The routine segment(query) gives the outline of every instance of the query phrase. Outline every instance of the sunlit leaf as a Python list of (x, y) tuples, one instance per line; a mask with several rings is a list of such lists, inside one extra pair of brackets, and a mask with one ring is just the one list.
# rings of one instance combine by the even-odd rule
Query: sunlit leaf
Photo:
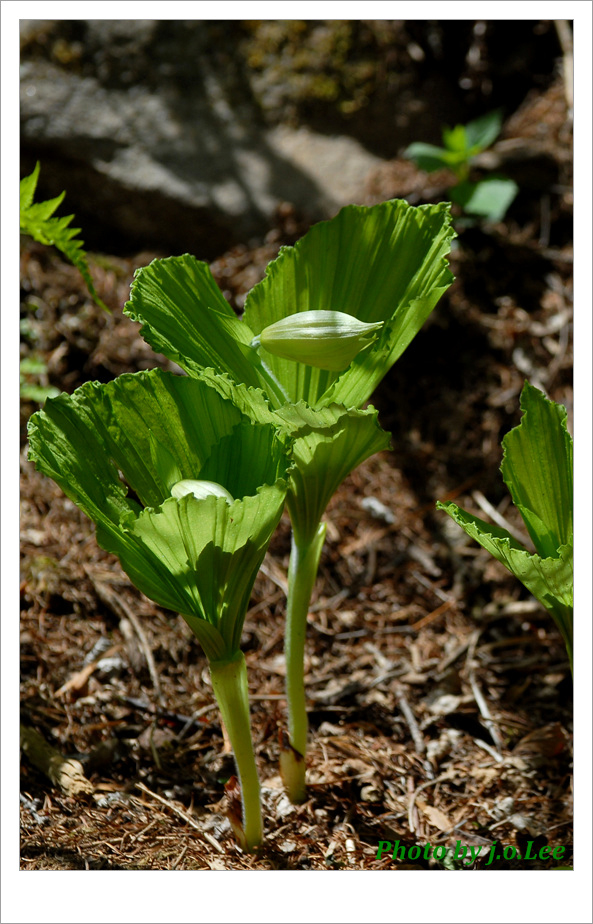
[(218, 373), (227, 373), (238, 383), (254, 386), (261, 385), (255, 367), (244, 354), (254, 335), (236, 316), (215, 282), (208, 265), (188, 254), (182, 256), (154, 260), (150, 265), (137, 270), (131, 289), (130, 298), (124, 310), (128, 316), (142, 324), (141, 333), (145, 340), (158, 352), (163, 353), (191, 375), (208, 366)]
[(484, 150), (492, 145), (500, 133), (502, 126), (503, 113), (501, 109), (496, 109), (468, 123), (465, 127), (465, 132), (467, 147), (475, 153)]
[(415, 142), (408, 146), (404, 153), (405, 157), (411, 160), (422, 170), (428, 172), (432, 172), (450, 167), (458, 162), (458, 156), (451, 157), (451, 152), (443, 148), (431, 144), (420, 142)]
[(448, 191), (452, 201), (463, 207), (466, 213), (483, 217), (491, 221), (501, 221), (518, 192), (519, 188), (515, 182), (508, 178), (497, 176), (488, 176), (476, 182), (463, 181)]
[[(454, 234), (447, 204), (414, 208), (399, 199), (371, 207), (347, 206), (332, 220), (315, 225), (295, 246), (282, 248), (277, 259), (269, 264), (264, 280), (248, 293), (243, 321), (238, 320), (215, 283), (207, 266), (189, 255), (155, 261), (137, 272), (125, 313), (142, 324), (142, 335), (154, 348), (175, 361), (192, 376), (209, 367), (219, 374), (226, 373), (235, 383), (263, 389), (273, 406), (304, 400), (314, 407), (340, 402), (350, 407), (362, 405), (394, 362), (405, 350), (453, 279), (446, 260)], [(329, 371), (276, 356), (261, 347), (259, 354), (250, 347), (253, 337), (288, 315), (311, 310), (341, 311), (367, 323), (386, 322), (375, 343), (354, 359), (345, 372)]]
[(521, 396), (521, 407), (523, 414), (520, 424), (509, 432), (503, 439), (503, 458), (501, 470), (514, 502), (520, 510), (532, 540), (539, 554), (545, 557), (555, 554), (561, 545), (571, 544), (573, 539), (573, 451), (572, 440), (567, 429), (567, 414), (565, 408), (547, 399), (539, 390), (526, 381)]
[[(105, 385), (86, 383), (71, 396), (63, 394), (47, 402), (45, 409), (32, 416), (29, 428), (30, 456), (39, 470), (53, 478), (67, 494), (97, 525), (97, 540), (103, 548), (118, 555), (124, 569), (139, 589), (158, 603), (185, 616), (211, 658), (223, 659), (237, 648), (251, 588), (268, 543), (283, 509), (290, 461), (284, 439), (273, 425), (254, 423), (204, 381), (154, 370), (121, 377)], [(224, 497), (171, 497), (171, 478), (217, 480), (236, 500), (230, 505)]]
[(77, 268), (81, 274), (89, 292), (96, 304), (108, 313), (112, 313), (99, 297), (94, 286), (83, 247), (83, 241), (76, 238), (81, 229), (68, 226), (75, 216), (51, 217), (65, 197), (65, 192), (52, 199), (37, 203), (32, 203), (40, 171), (39, 161), (32, 174), (20, 181), (20, 232), (28, 235), (40, 243), (57, 247)]
[(451, 226), (448, 204), (412, 208), (404, 200), (392, 200), (372, 207), (346, 206), (334, 219), (314, 225), (294, 247), (282, 248), (277, 259), (268, 265), (265, 278), (248, 294), (243, 318), (256, 334), (279, 319), (295, 313), (317, 309), (344, 312), (368, 323), (384, 321), (384, 326), (372, 346), (357, 356), (345, 372), (332, 372), (273, 356), (262, 348), (262, 357), (293, 402), (303, 399), (313, 407), (338, 403), (350, 407), (361, 406), (370, 396), (381, 379), (409, 344), (453, 279), (446, 260), (455, 233)]
[(293, 457), (296, 464), (291, 473), (287, 503), (295, 536), (300, 545), (314, 536), (328, 503), (344, 479), (362, 462), (379, 451), (389, 448), (391, 436), (379, 426), (375, 409), (371, 407), (363, 411), (352, 409), (348, 411), (336, 405), (314, 412), (310, 412), (311, 416), (305, 426), (298, 419), (307, 420), (305, 408), (284, 414), (284, 408), (277, 413), (285, 418), (285, 423), (293, 437)]
[(465, 157), (470, 146), (464, 125), (457, 125), (452, 128), (442, 128), (442, 137), (446, 148), (450, 151)]
[(487, 523), (452, 503), (437, 503), (437, 507), (447, 512), (466, 533), (478, 542), (511, 571), (551, 614), (563, 636), (572, 666), (573, 638), (573, 502), (572, 441), (566, 427), (566, 409), (548, 399), (536, 388), (526, 382), (521, 395), (521, 407), (524, 413), (520, 425), (509, 432), (503, 440), (504, 455), (501, 471), (514, 501), (522, 515), (538, 554), (531, 554), (504, 529)]

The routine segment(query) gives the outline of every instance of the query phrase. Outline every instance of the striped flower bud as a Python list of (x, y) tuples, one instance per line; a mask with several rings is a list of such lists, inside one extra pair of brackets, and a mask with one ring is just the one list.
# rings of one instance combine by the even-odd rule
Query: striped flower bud
[(344, 312), (323, 310), (310, 310), (293, 314), (278, 321), (265, 328), (252, 342), (252, 346), (257, 349), (260, 345), (273, 354), (297, 362), (303, 363), (331, 371), (341, 371), (347, 368), (355, 357), (373, 342), (383, 322), (365, 323)]
[(201, 480), (185, 479), (175, 483), (171, 489), (171, 495), (178, 499), (186, 495), (191, 494), (199, 500), (212, 496), (225, 498), (227, 503), (231, 504), (235, 501), (230, 493), (221, 485), (213, 481)]

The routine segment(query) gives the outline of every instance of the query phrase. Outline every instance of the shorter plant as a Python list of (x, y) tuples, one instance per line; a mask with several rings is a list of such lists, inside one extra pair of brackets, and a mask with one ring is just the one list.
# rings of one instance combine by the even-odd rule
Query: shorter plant
[(446, 511), (465, 531), (511, 571), (551, 614), (564, 640), (572, 671), (573, 665), (573, 472), (572, 467), (573, 443), (566, 426), (566, 411), (564, 407), (549, 400), (538, 389), (526, 382), (521, 395), (521, 408), (524, 413), (520, 424), (503, 438), (503, 459), (501, 467), (503, 478), (522, 517), (537, 553), (531, 554), (507, 530), (489, 524), (452, 503), (437, 502), (437, 508)]
[(462, 207), (466, 214), (481, 217), (491, 221), (501, 221), (518, 192), (518, 186), (514, 181), (501, 175), (492, 175), (473, 182), (469, 180), (470, 168), (475, 157), (489, 147), (499, 135), (502, 123), (501, 110), (495, 110), (468, 124), (442, 129), (443, 147), (420, 142), (414, 143), (407, 148), (405, 156), (426, 172), (448, 169), (456, 175), (458, 182), (447, 191), (451, 200)]
[(45, 245), (57, 247), (79, 270), (93, 299), (98, 306), (110, 313), (108, 308), (99, 297), (95, 289), (89, 269), (82, 241), (75, 238), (81, 229), (68, 227), (75, 216), (51, 217), (65, 197), (65, 191), (55, 198), (43, 202), (33, 203), (41, 165), (37, 162), (35, 169), (31, 175), (22, 179), (20, 183), (20, 232), (28, 235), (38, 242)]
[(250, 730), (246, 665), (239, 643), (254, 581), (284, 506), (290, 467), (289, 443), (274, 426), (249, 419), (205, 381), (154, 370), (124, 375), (105, 385), (88, 382), (71, 395), (61, 394), (32, 416), (29, 425), (30, 457), (40, 471), (52, 478), (95, 523), (98, 544), (116, 555), (135, 586), (160, 605), (181, 614), (199, 640), (208, 659), (214, 692), (234, 751), (243, 799), (243, 830), (235, 831), (248, 851), (262, 843), (262, 828), (259, 784)]

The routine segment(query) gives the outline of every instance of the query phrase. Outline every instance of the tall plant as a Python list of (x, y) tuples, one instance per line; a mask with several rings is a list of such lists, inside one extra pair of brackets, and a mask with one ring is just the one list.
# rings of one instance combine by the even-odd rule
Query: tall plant
[[(179, 364), (191, 376), (210, 377), (219, 389), (256, 420), (273, 421), (294, 439), (295, 467), (290, 475), (287, 500), (292, 526), (286, 641), (289, 747), (283, 752), (282, 769), (289, 794), (294, 801), (304, 800), (307, 727), (303, 660), (307, 613), (326, 531), (322, 519), (328, 500), (349, 472), (372, 454), (388, 446), (389, 437), (379, 426), (374, 408), (361, 409), (383, 377), (408, 346), (453, 279), (446, 260), (454, 236), (448, 203), (416, 208), (399, 199), (369, 207), (347, 206), (332, 220), (315, 225), (295, 246), (282, 248), (277, 259), (268, 265), (265, 278), (248, 293), (243, 319), (239, 320), (220, 292), (207, 265), (188, 255), (155, 261), (137, 273), (125, 313), (142, 324), (142, 335), (154, 348)], [(346, 314), (345, 327), (323, 342), (331, 362), (325, 363), (316, 341), (307, 349), (310, 325), (322, 321), (311, 312)], [(350, 356), (345, 348), (346, 340), (360, 335), (359, 350)], [(288, 324), (288, 337), (279, 336), (278, 323)], [(355, 321), (368, 326), (366, 333), (352, 326)], [(342, 365), (334, 358), (341, 353)]]

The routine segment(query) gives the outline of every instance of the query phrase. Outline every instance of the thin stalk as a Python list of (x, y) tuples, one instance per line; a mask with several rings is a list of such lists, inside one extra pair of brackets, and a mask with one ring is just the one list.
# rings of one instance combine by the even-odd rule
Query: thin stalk
[(243, 829), (245, 840), (245, 849), (251, 852), (262, 843), (263, 833), (259, 781), (251, 735), (246, 664), (243, 653), (239, 651), (227, 660), (210, 662), (210, 672), (214, 691), (233, 750), (241, 788), (243, 807)]
[(291, 403), (288, 395), (281, 384), (268, 366), (263, 360), (259, 354), (259, 338), (255, 337), (252, 343), (252, 351), (250, 354), (250, 359), (259, 371), (260, 375), (266, 384), (269, 395), (274, 397), (280, 407), (287, 403)]
[(290, 799), (295, 803), (302, 802), (306, 798), (305, 763), (308, 725), (304, 681), (304, 657), (307, 617), (310, 600), (317, 573), (327, 525), (321, 522), (310, 537), (297, 537), (293, 528), (289, 567), (285, 647), (286, 673), (286, 685), (289, 727), (289, 746), (281, 749), (280, 766), (283, 779)]
[(562, 613), (557, 616), (554, 616), (556, 624), (564, 640), (570, 664), (571, 674), (574, 678), (573, 655), (573, 627), (572, 610), (568, 613)]

